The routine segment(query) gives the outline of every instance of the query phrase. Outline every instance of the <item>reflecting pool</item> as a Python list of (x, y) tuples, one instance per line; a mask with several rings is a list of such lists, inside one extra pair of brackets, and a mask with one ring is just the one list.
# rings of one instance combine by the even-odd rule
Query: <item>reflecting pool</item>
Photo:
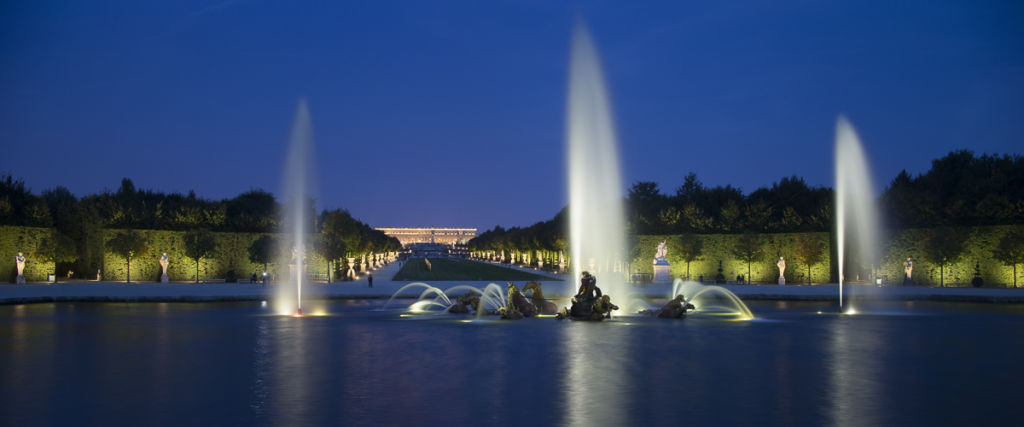
[(1024, 306), (907, 302), (858, 306), (859, 315), (837, 315), (832, 303), (751, 302), (754, 321), (696, 315), (680, 320), (625, 316), (601, 323), (562, 321), (546, 318), (506, 321), (381, 309), (382, 299), (329, 302), (327, 315), (299, 319), (276, 316), (258, 303), (71, 303), (0, 306), (0, 412), (5, 425), (323, 425), (658, 425), (695, 423), (721, 425), (991, 425), (1015, 419), (1024, 370), (1021, 352), (1024, 341)]

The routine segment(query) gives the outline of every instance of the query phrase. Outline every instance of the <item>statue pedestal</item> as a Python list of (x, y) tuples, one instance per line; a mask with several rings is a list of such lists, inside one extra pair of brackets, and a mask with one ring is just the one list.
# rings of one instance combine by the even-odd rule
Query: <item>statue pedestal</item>
[(784, 277), (780, 277), (778, 283), (780, 285), (785, 285), (786, 283), (786, 282)]
[(160, 282), (163, 283), (169, 283), (169, 278), (167, 274), (162, 274)]
[(670, 267), (670, 265), (666, 264), (655, 264), (653, 267), (654, 271), (653, 280), (654, 283), (671, 283), (672, 281)]
[(24, 276), (19, 274), (16, 278), (16, 284), (26, 284), (26, 282)]

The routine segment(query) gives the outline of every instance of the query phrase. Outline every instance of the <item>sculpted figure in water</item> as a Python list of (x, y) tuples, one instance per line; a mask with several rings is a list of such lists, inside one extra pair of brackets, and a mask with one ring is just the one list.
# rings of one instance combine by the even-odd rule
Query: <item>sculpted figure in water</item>
[(535, 281), (529, 281), (524, 287), (522, 293), (531, 292), (530, 299), (532, 304), (539, 314), (557, 314), (557, 306), (553, 303), (545, 299), (539, 282)]
[(678, 295), (667, 303), (661, 308), (657, 310), (650, 309), (641, 311), (640, 314), (651, 316), (656, 316), (660, 318), (684, 318), (687, 311), (695, 308), (693, 305), (686, 301), (684, 295)]
[(599, 321), (604, 319), (610, 317), (611, 312), (619, 309), (610, 301), (610, 297), (602, 294), (601, 290), (596, 285), (596, 278), (588, 272), (582, 272), (581, 287), (573, 299), (570, 309), (565, 309), (556, 316), (560, 319), (569, 318), (575, 320), (590, 320)]

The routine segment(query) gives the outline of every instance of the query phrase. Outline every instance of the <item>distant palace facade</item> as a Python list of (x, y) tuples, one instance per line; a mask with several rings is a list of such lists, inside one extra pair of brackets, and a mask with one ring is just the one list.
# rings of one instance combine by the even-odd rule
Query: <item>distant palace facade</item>
[(391, 237), (398, 239), (403, 246), (420, 243), (433, 243), (449, 245), (463, 245), (476, 236), (477, 228), (431, 228), (375, 228), (380, 231)]

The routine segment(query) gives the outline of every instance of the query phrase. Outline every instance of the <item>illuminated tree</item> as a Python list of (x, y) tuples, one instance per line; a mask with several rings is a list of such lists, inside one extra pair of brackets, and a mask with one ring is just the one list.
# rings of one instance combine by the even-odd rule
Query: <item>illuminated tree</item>
[(147, 242), (145, 238), (133, 230), (127, 230), (118, 233), (106, 243), (107, 246), (110, 251), (126, 260), (126, 283), (130, 283), (130, 261), (132, 257), (144, 255), (147, 249)]
[[(320, 222), (322, 226), (321, 232), (317, 238), (315, 247), (318, 253), (326, 259), (328, 272), (327, 281), (331, 282), (331, 263), (346, 256), (347, 248), (344, 235), (347, 230), (348, 219), (342, 211), (331, 211), (322, 213)], [(386, 244), (381, 246), (386, 248)]]
[(816, 236), (803, 234), (796, 237), (796, 258), (807, 265), (808, 273), (807, 279), (809, 286), (811, 283), (811, 268), (822, 261), (825, 248), (821, 239)]
[(763, 243), (760, 235), (750, 232), (746, 232), (738, 239), (735, 245), (732, 249), (733, 255), (738, 259), (746, 263), (748, 268), (748, 273), (746, 277), (747, 284), (750, 284), (750, 264), (762, 257), (763, 253), (762, 247)]
[(203, 229), (196, 229), (188, 232), (184, 237), (185, 255), (195, 261), (196, 265), (196, 275), (195, 277), (196, 283), (199, 283), (199, 264), (201, 259), (209, 257), (213, 254), (217, 247), (216, 237), (209, 230)]
[(963, 253), (967, 234), (955, 228), (943, 227), (932, 229), (928, 236), (922, 242), (922, 253), (927, 260), (939, 266), (940, 272), (940, 287), (944, 285), (944, 267), (954, 263), (959, 260)]
[(698, 259), (703, 254), (703, 240), (698, 236), (694, 234), (683, 234), (676, 237), (671, 240), (673, 250), (677, 252), (681, 260), (686, 263), (686, 279), (690, 279), (690, 263)]
[(1018, 230), (1014, 230), (1005, 234), (998, 243), (996, 248), (992, 252), (993, 258), (1008, 266), (1012, 266), (1013, 282), (1013, 286), (1017, 288), (1017, 280), (1016, 265), (1024, 262), (1024, 234)]

